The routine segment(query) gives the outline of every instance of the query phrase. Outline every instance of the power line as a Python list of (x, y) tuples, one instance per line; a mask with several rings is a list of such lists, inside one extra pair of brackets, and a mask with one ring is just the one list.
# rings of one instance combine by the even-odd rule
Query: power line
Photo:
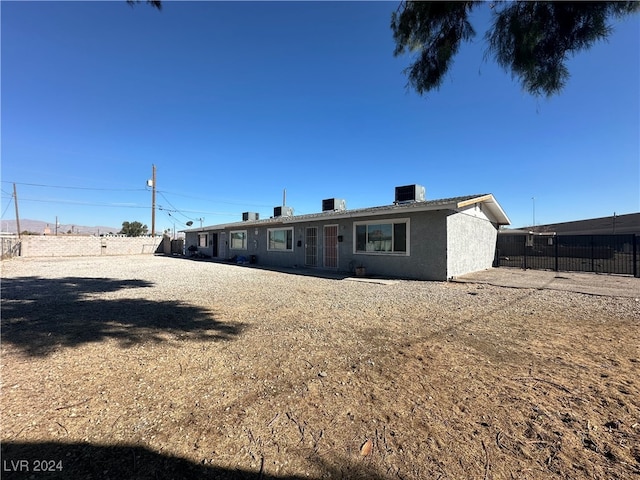
[[(4, 216), (11, 204), (11, 199), (7, 204), (6, 208), (5, 208), (0, 217), (1, 218), (5, 217)], [(10, 198), (13, 199), (13, 197)]]
[(170, 210), (166, 208), (159, 206), (159, 209), (171, 212), (178, 213), (189, 220), (196, 221), (197, 219), (191, 218), (183, 213), (182, 212), (194, 213), (199, 214), (204, 214), (224, 216), (231, 215), (240, 215), (236, 212), (219, 212), (199, 211), (179, 209), (172, 204), (166, 197), (164, 194), (159, 191), (157, 191), (167, 202), (174, 210)]
[[(113, 203), (101, 203), (54, 199), (46, 199), (27, 197), (21, 197), (21, 201), (60, 204), (105, 207), (118, 208), (135, 208), (144, 209), (149, 207), (140, 205), (132, 205)], [(165, 196), (161, 194), (168, 204), (174, 208), (170, 210), (158, 205), (159, 210), (165, 210), (169, 212), (178, 213), (188, 220), (194, 221), (196, 220), (183, 213), (184, 212), (199, 214), (205, 214), (222, 216), (233, 215), (238, 215), (238, 212), (215, 212), (205, 211), (181, 210), (175, 207)], [(1, 197), (9, 200), (13, 199), (13, 195), (6, 193), (6, 197)]]
[(245, 206), (264, 207), (270, 207), (273, 205), (247, 203), (232, 202), (217, 200), (208, 199), (201, 197), (199, 197), (172, 192), (164, 190), (157, 190), (157, 192), (162, 192), (182, 197), (188, 198), (205, 201), (213, 203), (220, 203), (225, 204)]
[(146, 191), (146, 188), (135, 188), (137, 189), (129, 188), (107, 188), (87, 187), (71, 186), (49, 185), (45, 184), (25, 183), (18, 182), (2, 181), (2, 183), (14, 183), (17, 185), (34, 186), (39, 187), (52, 188), (69, 189), (82, 190), (105, 191)]
[[(185, 215), (174, 206), (166, 197), (163, 193), (162, 191), (158, 191), (158, 192), (174, 210), (172, 210), (176, 213), (178, 213), (189, 220), (194, 221), (196, 221), (195, 220)], [(158, 207), (161, 209), (162, 211), (162, 207)]]
[[(182, 211), (190, 213), (203, 214), (223, 216), (230, 216), (232, 215), (237, 216), (240, 214), (237, 212), (220, 212), (204, 211), (182, 210)], [(181, 213), (180, 211), (176, 210), (169, 209), (159, 206), (159, 209), (164, 211), (176, 213)], [(186, 218), (191, 218), (184, 215), (182, 215)], [(199, 219), (195, 219), (194, 221)]]
[[(23, 182), (14, 182), (3, 180), (2, 183), (13, 183), (19, 185), (48, 188), (68, 189), (73, 190), (105, 191), (126, 191), (131, 192), (142, 191), (146, 191), (146, 188), (106, 188), (92, 187), (70, 186), (44, 184)], [(242, 205), (260, 207), (269, 207), (271, 205), (223, 201), (221, 200), (214, 200), (200, 197), (162, 190), (157, 190), (157, 193), (167, 193), (173, 195), (215, 203), (219, 203), (233, 205)], [(163, 196), (168, 203), (170, 202)]]
[(186, 223), (182, 222), (179, 220), (178, 220), (168, 212), (164, 210), (161, 209), (161, 210), (166, 217), (167, 215), (168, 220), (172, 223), (177, 223), (186, 227), (187, 226)]
[[(179, 209), (172, 204), (164, 194), (165, 193), (172, 195), (204, 201), (232, 205), (239, 205), (257, 207), (269, 207), (269, 205), (263, 204), (256, 204), (224, 201), (207, 199), (200, 197), (162, 190), (156, 190), (172, 208), (172, 212), (180, 214), (185, 218), (191, 221), (196, 221), (184, 213), (216, 215), (220, 216), (239, 215), (237, 212), (218, 212), (200, 211)], [(13, 182), (2, 179), (2, 183), (9, 183), (19, 185), (46, 188), (52, 188), (74, 190), (97, 191), (140, 192), (148, 190), (145, 188), (107, 188), (57, 185), (23, 182)], [(30, 197), (26, 197), (20, 199), (26, 201), (47, 203), (77, 205), (109, 207), (118, 208), (147, 208), (146, 206), (130, 205), (123, 205), (63, 200), (38, 199)], [(13, 198), (11, 194), (2, 190), (7, 197)]]
[[(148, 190), (145, 188), (108, 188), (90, 187), (55, 185), (34, 183), (22, 182), (12, 182), (4, 180), (1, 183), (14, 183), (18, 185), (46, 188), (52, 188), (74, 190), (99, 191), (139, 192)], [(177, 196), (215, 203), (218, 203), (232, 205), (259, 207), (268, 207), (271, 205), (249, 203), (231, 202), (219, 200), (206, 199), (206, 198), (166, 191), (167, 190), (156, 190), (157, 193), (161, 194), (168, 204), (174, 208), (176, 212), (180, 213), (179, 209), (172, 205), (170, 201), (162, 194), (166, 193)], [(229, 213), (190, 211), (193, 213), (206, 213), (220, 215), (225, 215)], [(10, 196), (11, 194), (3, 191), (5, 194)], [(28, 199), (31, 201), (37, 201), (34, 199)], [(184, 217), (193, 220), (187, 216)]]
[(21, 196), (21, 201), (28, 201), (46, 203), (69, 204), (77, 205), (90, 206), (112, 207), (115, 208), (148, 208), (147, 206), (133, 205), (116, 204), (102, 203), (95, 203), (74, 201), (62, 200), (37, 199), (31, 198), (22, 198)]

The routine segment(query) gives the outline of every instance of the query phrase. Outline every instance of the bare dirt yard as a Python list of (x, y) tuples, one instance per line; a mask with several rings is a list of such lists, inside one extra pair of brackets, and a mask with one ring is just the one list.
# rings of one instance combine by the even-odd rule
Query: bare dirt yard
[[(482, 283), (397, 281), (383, 282), (321, 277), (176, 258), (133, 256), (60, 259), (18, 259), (2, 262), (1, 429), (3, 478), (162, 479), (199, 478), (234, 479), (632, 479), (640, 475), (640, 279), (625, 279), (638, 296), (597, 295), (529, 286), (513, 288)], [(603, 285), (615, 278), (599, 275)]]

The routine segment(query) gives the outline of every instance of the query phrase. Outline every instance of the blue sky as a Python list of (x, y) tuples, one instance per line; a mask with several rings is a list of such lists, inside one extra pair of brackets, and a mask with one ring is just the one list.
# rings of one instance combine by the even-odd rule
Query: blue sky
[(390, 17), (398, 2), (315, 3), (273, 2), (165, 2), (161, 12), (143, 4), (132, 7), (123, 2), (0, 2), (2, 37), (2, 220), (15, 218), (10, 194), (16, 181), (21, 217), (68, 224), (120, 226), (122, 222), (139, 220), (151, 226), (151, 192), (146, 186), (154, 163), (157, 167), (157, 230), (183, 227), (188, 219), (208, 225), (240, 220), (243, 211), (255, 211), (267, 218), (282, 201), (283, 188), (296, 214), (320, 212), (322, 198), (345, 198), (349, 209), (392, 204), (395, 186), (414, 183), (425, 185), (428, 199), (492, 192), (516, 227), (532, 224), (534, 202), (536, 224), (640, 212), (640, 15), (615, 22), (612, 37), (569, 61), (571, 77), (563, 93), (550, 99), (537, 99), (523, 92), (517, 81), (490, 59), (485, 61), (483, 35), (489, 24), (488, 5), (475, 13), (476, 40), (462, 48), (443, 86), (424, 98), (407, 89), (403, 71), (411, 57), (394, 57)]

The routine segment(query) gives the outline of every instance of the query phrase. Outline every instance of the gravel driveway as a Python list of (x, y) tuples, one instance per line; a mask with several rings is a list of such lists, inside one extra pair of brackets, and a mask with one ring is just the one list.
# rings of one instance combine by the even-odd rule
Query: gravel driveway
[[(3, 465), (21, 465), (17, 461), (53, 460), (60, 469), (45, 478), (227, 479), (290, 480), (337, 478), (361, 479), (490, 478), (546, 479), (585, 478), (625, 479), (640, 475), (640, 302), (636, 301), (638, 279), (593, 275), (599, 293), (551, 289), (576, 283), (573, 275), (500, 269), (458, 279), (464, 283), (307, 276), (305, 271), (285, 272), (169, 257), (132, 256), (122, 257), (19, 259), (2, 262), (2, 408), (0, 415)], [(3, 478), (30, 478), (33, 473), (8, 469)]]

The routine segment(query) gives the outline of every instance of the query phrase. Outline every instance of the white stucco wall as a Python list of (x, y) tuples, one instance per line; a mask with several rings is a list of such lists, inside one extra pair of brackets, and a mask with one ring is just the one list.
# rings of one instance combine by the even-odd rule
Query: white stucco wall
[(497, 227), (492, 224), (479, 206), (473, 206), (463, 211), (453, 213), (447, 217), (447, 274), (449, 278), (485, 269), (491, 268), (493, 263), (497, 239)]

